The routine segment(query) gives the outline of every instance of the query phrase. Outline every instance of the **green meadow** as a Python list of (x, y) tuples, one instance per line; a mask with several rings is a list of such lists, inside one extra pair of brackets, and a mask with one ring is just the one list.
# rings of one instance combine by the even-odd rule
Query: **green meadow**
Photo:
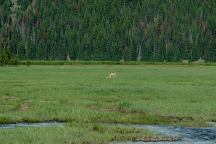
[[(0, 141), (5, 144), (23, 144), (27, 143), (36, 144), (36, 143), (57, 144), (61, 143), (66, 144), (81, 144), (108, 143), (112, 141), (121, 141), (154, 136), (151, 132), (140, 129), (129, 128), (122, 126), (115, 126), (112, 124), (164, 124), (175, 125), (202, 126), (211, 121), (216, 121), (216, 66), (186, 65), (74, 65), (70, 66), (62, 65), (57, 66), (34, 66), (0, 67), (0, 124), (23, 122), (42, 122), (53, 121), (68, 122), (65, 128), (52, 127), (48, 128), (28, 128), (6, 129), (0, 129)], [(106, 75), (112, 72), (117, 73), (117, 77), (112, 79), (106, 79)]]

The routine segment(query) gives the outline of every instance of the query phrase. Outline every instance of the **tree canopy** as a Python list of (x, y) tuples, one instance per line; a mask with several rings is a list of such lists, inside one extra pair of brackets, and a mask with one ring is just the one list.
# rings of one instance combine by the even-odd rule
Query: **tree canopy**
[(12, 55), (18, 55), (21, 59), (44, 60), (63, 60), (67, 59), (78, 60), (130, 60), (134, 61), (138, 60), (161, 61), (178, 61), (182, 59), (195, 60), (202, 58), (208, 61), (216, 61), (216, 0), (0, 0), (0, 40), (7, 36), (9, 45), (9, 50)]

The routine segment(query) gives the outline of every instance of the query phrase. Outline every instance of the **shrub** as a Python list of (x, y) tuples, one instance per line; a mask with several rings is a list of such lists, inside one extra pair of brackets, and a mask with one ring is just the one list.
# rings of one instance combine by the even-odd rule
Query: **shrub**
[(29, 60), (26, 61), (26, 66), (30, 66), (31, 65), (31, 61)]
[(20, 65), (20, 60), (18, 56), (16, 55), (15, 57), (10, 60), (10, 65), (15, 65), (16, 66)]
[(9, 65), (10, 63), (10, 58), (8, 54), (3, 51), (0, 57), (0, 64), (3, 65)]

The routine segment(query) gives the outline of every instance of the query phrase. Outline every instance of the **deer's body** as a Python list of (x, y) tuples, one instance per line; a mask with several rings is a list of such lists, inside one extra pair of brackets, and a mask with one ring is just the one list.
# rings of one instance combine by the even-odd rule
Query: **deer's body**
[(201, 58), (199, 60), (192, 62), (195, 64), (201, 64), (205, 63), (205, 60)]
[(109, 73), (106, 78), (108, 79), (112, 79), (116, 77), (117, 77), (117, 73)]
[(189, 64), (189, 60), (182, 60), (182, 63), (185, 64)]

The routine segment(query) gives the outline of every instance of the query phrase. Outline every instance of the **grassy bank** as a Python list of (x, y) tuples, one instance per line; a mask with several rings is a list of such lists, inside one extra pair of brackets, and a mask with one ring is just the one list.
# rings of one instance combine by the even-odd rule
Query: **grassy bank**
[[(93, 140), (85, 141), (91, 143), (101, 143), (116, 139), (122, 136), (126, 139), (131, 139), (131, 137), (139, 137), (140, 135), (150, 135), (150, 133), (145, 131), (141, 131), (137, 133), (133, 129), (127, 136), (122, 132), (115, 132), (115, 128), (105, 125), (101, 125), (110, 131), (105, 134), (93, 131), (94, 123), (117, 123), (162, 124), (182, 124), (198, 126), (208, 121), (216, 121), (216, 99), (215, 95), (216, 91), (216, 67), (211, 66), (170, 65), (76, 65), (72, 66), (62, 65), (59, 66), (32, 66), (28, 67), (24, 66), (14, 67), (0, 67), (0, 123), (20, 122), (59, 121), (65, 121), (71, 123), (77, 123), (77, 125), (68, 127), (67, 129), (50, 128), (46, 130), (42, 128), (30, 133), (31, 129), (0, 130), (0, 140), (8, 141), (13, 136), (21, 143), (22, 140), (27, 142), (31, 141), (35, 141), (34, 136), (39, 139), (44, 135), (40, 134), (46, 132), (47, 136), (47, 143), (51, 143), (53, 137), (59, 136), (59, 141), (66, 139), (64, 143), (73, 143), (72, 138), (74, 137), (74, 133), (78, 132), (82, 135), (86, 135), (87, 139), (93, 135)], [(118, 76), (114, 79), (108, 80), (105, 75), (111, 72), (116, 72)], [(82, 143), (81, 137), (74, 143)], [(99, 137), (102, 139), (95, 139)]]
[(211, 65), (215, 66), (216, 64), (214, 62), (198, 63), (188, 62), (190, 63), (174, 62), (166, 62), (148, 61), (139, 61), (141, 62), (133, 61), (52, 61), (34, 60), (29, 61), (25, 60), (23, 60), (19, 63), (22, 65), (205, 65), (209, 66)]

